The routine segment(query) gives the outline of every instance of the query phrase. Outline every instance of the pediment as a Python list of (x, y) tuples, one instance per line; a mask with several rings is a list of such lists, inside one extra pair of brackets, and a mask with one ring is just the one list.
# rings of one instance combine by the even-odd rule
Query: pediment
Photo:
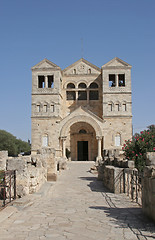
[(55, 64), (47, 59), (45, 59), (43, 60), (34, 66), (33, 65), (32, 70), (37, 69), (52, 69), (50, 68), (54, 69), (52, 68), (56, 69), (60, 69), (60, 67)]
[(100, 74), (101, 72), (100, 68), (99, 68), (96, 66), (92, 64), (86, 60), (82, 58), (81, 59), (64, 69), (63, 72), (64, 75), (79, 75), (96, 74)]
[(102, 68), (111, 68), (116, 67), (123, 68), (126, 67), (124, 68), (129, 68), (133, 67), (124, 61), (116, 57), (114, 58), (110, 61), (102, 66)]

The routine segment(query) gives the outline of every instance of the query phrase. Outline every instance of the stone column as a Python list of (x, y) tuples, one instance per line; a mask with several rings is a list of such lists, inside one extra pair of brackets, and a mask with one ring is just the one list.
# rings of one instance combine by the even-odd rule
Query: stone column
[(118, 74), (116, 74), (116, 87), (120, 86), (119, 85), (118, 80)]
[(78, 91), (75, 91), (75, 99), (77, 103), (78, 100)]
[(48, 88), (48, 78), (49, 77), (45, 76), (45, 88)]
[(98, 154), (97, 159), (102, 159), (101, 150), (101, 143), (102, 137), (97, 137), (98, 143)]
[(89, 104), (89, 91), (87, 89), (87, 104)]
[(63, 137), (62, 140), (62, 157), (65, 158), (66, 158), (66, 149), (65, 145), (66, 137)]

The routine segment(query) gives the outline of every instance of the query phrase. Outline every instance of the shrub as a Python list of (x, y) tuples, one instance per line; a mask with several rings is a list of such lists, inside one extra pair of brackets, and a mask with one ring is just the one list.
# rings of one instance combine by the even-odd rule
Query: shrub
[(148, 129), (141, 132), (139, 133), (141, 134), (136, 133), (133, 137), (132, 140), (125, 141), (125, 143), (122, 149), (123, 150), (124, 150), (126, 158), (130, 160), (134, 160), (136, 168), (140, 171), (143, 171), (143, 169), (145, 165), (145, 153), (147, 152), (151, 152), (155, 151), (155, 125), (152, 125), (148, 127)]

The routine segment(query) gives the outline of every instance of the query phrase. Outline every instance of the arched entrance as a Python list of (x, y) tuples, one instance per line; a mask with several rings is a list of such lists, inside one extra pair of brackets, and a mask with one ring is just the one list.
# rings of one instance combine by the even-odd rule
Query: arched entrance
[(95, 130), (93, 128), (90, 124), (83, 122), (77, 122), (79, 123), (74, 123), (70, 128), (70, 135), (66, 140), (66, 146), (70, 147), (71, 155), (71, 159), (74, 160), (82, 161), (95, 160), (95, 158), (97, 155), (97, 143)]
[(68, 120), (62, 127), (60, 134), (60, 138), (62, 141), (62, 157), (66, 159), (66, 148), (68, 153), (70, 153), (70, 156), (72, 160), (78, 161), (98, 160), (102, 159), (101, 152), (102, 136), (102, 132), (99, 125), (98, 124), (95, 120), (90, 117), (82, 115), (83, 116), (76, 116)]

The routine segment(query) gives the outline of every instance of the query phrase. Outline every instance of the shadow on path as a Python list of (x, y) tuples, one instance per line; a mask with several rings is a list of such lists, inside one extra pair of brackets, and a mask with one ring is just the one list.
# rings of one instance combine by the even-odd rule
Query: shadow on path
[(155, 224), (143, 214), (142, 209), (136, 203), (132, 203), (129, 199), (125, 194), (115, 194), (110, 192), (103, 186), (103, 182), (98, 180), (97, 177), (80, 177), (80, 179), (87, 181), (89, 181), (88, 187), (94, 192), (100, 192), (104, 198), (106, 202), (106, 206), (90, 206), (90, 209), (93, 209), (97, 211), (103, 211), (113, 224), (117, 225), (118, 227), (119, 228), (130, 229), (137, 238), (138, 239), (155, 239)]

